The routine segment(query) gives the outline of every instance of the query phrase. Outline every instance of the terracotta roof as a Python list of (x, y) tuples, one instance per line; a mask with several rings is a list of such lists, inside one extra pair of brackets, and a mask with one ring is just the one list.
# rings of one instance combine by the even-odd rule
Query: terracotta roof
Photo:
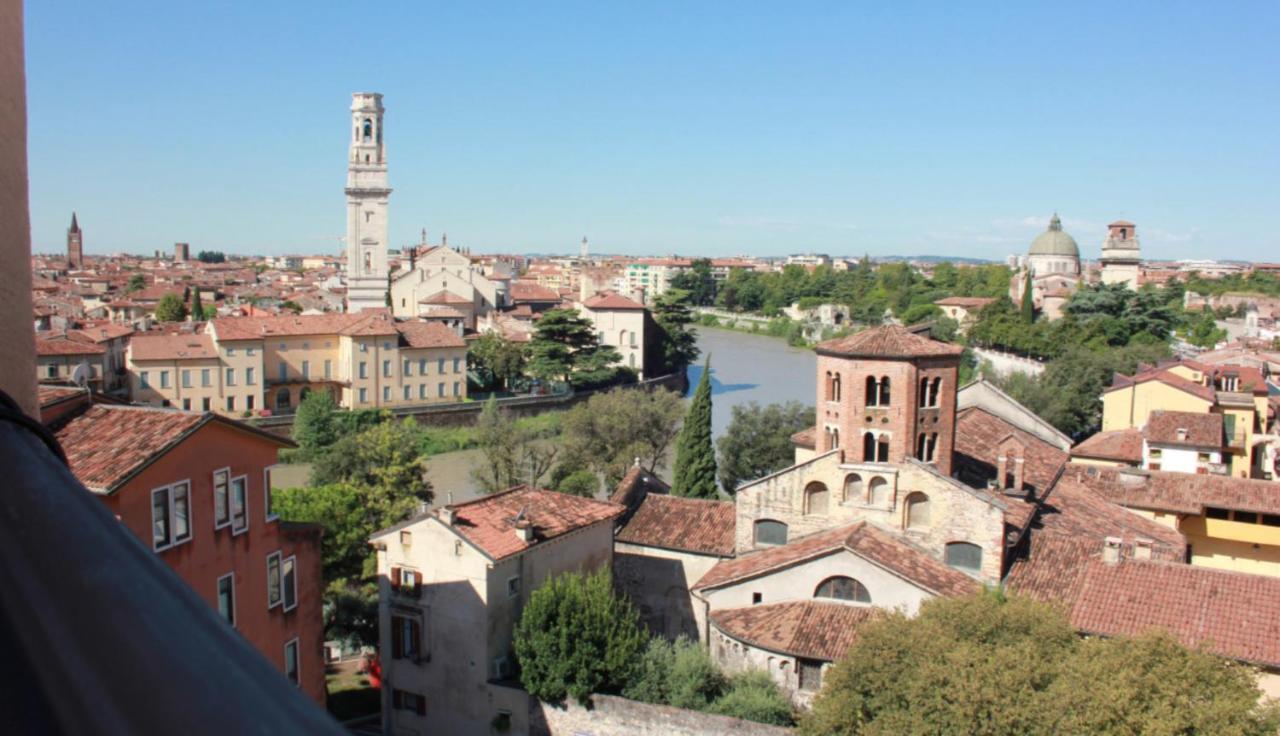
[(163, 360), (216, 359), (219, 354), (211, 336), (204, 334), (176, 335), (150, 335), (138, 334), (131, 339), (129, 349), (131, 359), (136, 361)]
[[(617, 517), (624, 512), (624, 507), (617, 504), (521, 485), (505, 491), (454, 506), (455, 518), (452, 528), (492, 559), (499, 560), (524, 551), (537, 544), (594, 524)], [(533, 542), (525, 542), (517, 536), (515, 522), (521, 513), (532, 524), (534, 535)]]
[(1070, 474), (1113, 503), (1127, 507), (1200, 515), (1206, 507), (1213, 507), (1280, 515), (1280, 483), (1212, 474), (1192, 474), (1179, 472), (1075, 466), (1069, 469)]
[(464, 339), (446, 326), (435, 322), (411, 322), (396, 323), (396, 328), (403, 337), (407, 347), (412, 348), (454, 348), (465, 347), (466, 343)]
[(472, 300), (445, 290), (441, 290), (419, 300), (419, 304), (438, 304), (442, 305), (455, 304), (472, 305)]
[(793, 444), (810, 449), (816, 448), (816, 442), (817, 426), (802, 430), (791, 435), (791, 440)]
[(509, 295), (513, 302), (558, 302), (561, 298), (558, 292), (533, 282), (520, 280), (511, 280), (509, 288)]
[(37, 388), (38, 403), (42, 409), (72, 398), (86, 395), (86, 389), (70, 386), (57, 386), (40, 384)]
[(963, 595), (979, 589), (977, 581), (947, 566), (921, 550), (863, 521), (801, 537), (784, 545), (746, 553), (736, 558), (719, 562), (694, 585), (695, 590), (716, 587), (758, 576), (840, 550), (845, 550), (871, 561), (915, 584), (935, 593), (945, 595)]
[(208, 422), (216, 421), (250, 433), (282, 446), (293, 446), (289, 440), (275, 436), (239, 422), (209, 413), (195, 413), (145, 407), (94, 405), (62, 427), (55, 435), (67, 456), (70, 469), (85, 486), (97, 491), (110, 493), (144, 467), (153, 459), (181, 443), (193, 432)]
[(639, 504), (647, 494), (652, 493), (666, 494), (670, 492), (670, 486), (656, 476), (650, 473), (638, 464), (633, 464), (629, 469), (610, 496), (610, 502), (621, 504), (631, 510)]
[(598, 294), (587, 299), (584, 303), (585, 307), (595, 310), (644, 310), (644, 305), (629, 298), (612, 292)]
[(956, 306), (969, 309), (978, 308), (982, 308), (996, 301), (994, 298), (982, 297), (974, 297), (952, 296), (934, 301), (934, 305), (945, 306)]
[(1144, 432), (1147, 442), (1156, 444), (1206, 448), (1218, 448), (1222, 446), (1224, 439), (1222, 414), (1159, 410), (1150, 412)]
[(113, 323), (103, 322), (96, 324), (87, 324), (79, 329), (72, 331), (77, 337), (95, 342), (105, 342), (116, 338), (123, 337), (133, 334), (134, 330), (131, 326)]
[(616, 534), (616, 541), (640, 545), (726, 557), (733, 556), (735, 544), (735, 506), (733, 502), (679, 497), (648, 493), (626, 523)]
[(1156, 368), (1130, 376), (1117, 373), (1113, 377), (1113, 384), (1104, 390), (1103, 394), (1149, 381), (1158, 381), (1175, 388), (1198, 397), (1210, 403), (1214, 402), (1216, 397), (1215, 391), (1211, 388), (1194, 382), (1162, 368)]
[[(955, 437), (955, 461), (957, 476), (973, 487), (985, 488), (988, 481), (996, 480), (1000, 451), (1011, 440), (1021, 447), (1024, 464), (1024, 485), (1030, 487), (1036, 495), (1041, 495), (1049, 489), (1059, 471), (1069, 458), (1068, 453), (976, 405), (960, 411), (957, 415)], [(1010, 504), (1018, 518), (1011, 520), (1017, 527), (1025, 526), (1030, 511), (1025, 504)]]
[(106, 353), (106, 347), (97, 343), (71, 339), (61, 335), (53, 338), (36, 337), (36, 356), (79, 355), (94, 355)]
[(426, 319), (459, 319), (466, 318), (467, 315), (460, 311), (451, 307), (434, 305), (422, 308), (419, 313), (420, 317)]
[(1074, 457), (1092, 458), (1118, 461), (1136, 465), (1142, 462), (1143, 432), (1136, 428), (1122, 429), (1096, 433), (1073, 447), (1070, 454)]
[(1080, 631), (1106, 636), (1135, 636), (1154, 628), (1167, 631), (1187, 647), (1201, 647), (1220, 656), (1273, 667), (1280, 666), (1280, 578), (1193, 566), (1175, 562), (1125, 560), (1116, 565), (1095, 561), (1088, 563), (1070, 612), (1071, 623)]
[(848, 336), (833, 339), (817, 344), (816, 349), (819, 354), (847, 357), (890, 358), (908, 358), (958, 356), (964, 351), (961, 346), (942, 342), (918, 335), (900, 326), (889, 325), (870, 328)]
[(884, 613), (875, 607), (809, 600), (804, 600), (712, 611), (710, 617), (712, 625), (725, 634), (746, 644), (771, 651), (805, 658), (834, 661), (844, 656), (856, 640), (861, 626)]
[(396, 333), (394, 322), (384, 308), (353, 313), (330, 313), (315, 315), (291, 315), (232, 317), (215, 319), (210, 322), (219, 340), (248, 340), (269, 337), (315, 335), (390, 335)]

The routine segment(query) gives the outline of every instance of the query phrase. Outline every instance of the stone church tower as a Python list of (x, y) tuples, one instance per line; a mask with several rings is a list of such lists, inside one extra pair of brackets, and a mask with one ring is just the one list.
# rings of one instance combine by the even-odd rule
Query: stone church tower
[(1101, 281), (1106, 284), (1124, 283), (1132, 290), (1138, 290), (1141, 259), (1139, 241), (1136, 235), (1136, 224), (1121, 220), (1110, 224), (1108, 235), (1102, 247), (1101, 256)]
[(350, 146), (348, 177), (346, 187), (348, 217), (346, 243), (347, 310), (351, 312), (387, 307), (388, 281), (388, 202), (391, 191), (388, 184), (384, 139), (382, 95), (377, 93), (354, 93), (351, 107), (353, 135)]
[(816, 451), (820, 453), (843, 447), (845, 462), (876, 462), (901, 463), (912, 457), (935, 465), (942, 474), (950, 475), (953, 455), (958, 371), (962, 347), (915, 334), (900, 326), (881, 326), (818, 344), (818, 378)]
[(76, 215), (73, 211), (72, 221), (67, 233), (67, 259), (70, 267), (74, 269), (79, 269), (83, 267), (83, 249), (82, 232), (78, 224)]

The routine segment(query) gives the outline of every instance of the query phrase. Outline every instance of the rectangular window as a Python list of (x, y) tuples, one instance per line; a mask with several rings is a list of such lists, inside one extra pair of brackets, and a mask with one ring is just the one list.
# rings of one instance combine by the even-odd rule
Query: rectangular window
[(798, 659), (799, 681), (799, 686), (802, 691), (816, 691), (821, 688), (822, 672), (822, 662), (817, 660)]
[(282, 361), (278, 363), (278, 379), (280, 382), (284, 382), (288, 380), (288, 368), (287, 363)]
[(394, 710), (404, 710), (412, 712), (418, 715), (425, 715), (425, 699), (423, 696), (407, 691), (396, 689), (392, 689), (392, 705)]
[(255, 370), (252, 366), (245, 369), (246, 377), (246, 385), (255, 385)]
[(168, 489), (159, 489), (152, 492), (153, 547), (157, 550), (164, 549), (172, 545), (170, 507)]
[(427, 375), (427, 364), (428, 362), (426, 358), (420, 358), (418, 368), (419, 375), (423, 376)]
[(230, 525), (229, 484), (229, 469), (214, 471), (213, 479), (215, 510), (215, 529)]
[(235, 376), (235, 372), (234, 368), (226, 368), (226, 377), (225, 384), (228, 386), (236, 386)]
[(217, 579), (217, 589), (218, 609), (220, 614), (231, 626), (235, 627), (235, 604), (234, 581), (234, 573), (230, 573)]
[(191, 388), (191, 371), (187, 369), (183, 369), (181, 372), (181, 384), (183, 388)]
[(248, 528), (247, 496), (247, 476), (241, 476), (231, 480), (231, 522), (234, 533), (239, 533)]
[(332, 376), (332, 361), (327, 359), (324, 362), (324, 378), (329, 380)]
[(438, 384), (438, 397), (444, 398), (445, 394), (445, 384), (442, 382)]
[(303, 379), (309, 379), (310, 375), (309, 366), (309, 361), (305, 360), (301, 362), (301, 374)]
[(191, 536), (190, 497), (190, 484), (184, 481), (179, 483), (152, 491), (153, 548), (158, 551), (189, 540)]
[(234, 357), (236, 354), (236, 348), (228, 346), (225, 351), (227, 357)]
[(1206, 463), (1210, 462), (1210, 453), (1202, 452), (1198, 454), (1197, 459), (1199, 463)]
[(1262, 524), (1267, 526), (1280, 527), (1280, 515), (1272, 515), (1268, 514), (1262, 516)]
[(283, 560), (281, 577), (282, 581), (283, 611), (289, 611), (297, 607), (296, 557), (292, 556)]
[(226, 411), (235, 411), (235, 396), (228, 396), (226, 399)]
[(383, 386), (382, 398), (384, 402), (389, 402), (391, 397), (390, 394), (390, 386)]
[(408, 359), (404, 359), (403, 364), (403, 376), (412, 376), (412, 362)]
[(169, 372), (166, 370), (161, 370), (159, 376), (160, 374), (160, 386), (162, 389), (166, 389), (170, 387), (169, 376)]
[(446, 368), (445, 367), (445, 358), (439, 358), (437, 367), (438, 373), (442, 374), (445, 373)]
[(299, 641), (296, 638), (286, 643), (284, 650), (285, 672), (287, 679), (295, 686), (300, 687), (299, 645)]
[(1154, 460), (1158, 460), (1162, 458), (1162, 450), (1159, 448), (1150, 448), (1149, 453), (1150, 459)]
[(278, 515), (274, 510), (272, 476), (274, 465), (264, 469), (264, 500), (265, 520), (270, 521), (275, 520)]
[(209, 387), (211, 384), (211, 370), (206, 368), (201, 370), (201, 385), (204, 387)]
[(453, 360), (453, 372), (456, 373), (460, 372), (461, 368), (461, 359), (456, 357)]
[[(150, 389), (149, 378), (149, 371), (141, 371), (139, 375), (140, 388), (145, 389)], [(52, 373), (51, 377), (56, 376), (56, 367), (51, 367)]]
[(1228, 520), (1230, 515), (1227, 509), (1212, 507), (1207, 507), (1205, 514), (1208, 519)]
[(359, 388), (359, 403), (367, 403), (367, 388)]
[(456, 397), (460, 396), (460, 382), (455, 381), (453, 384), (453, 396)]
[(427, 384), (423, 383), (418, 386), (420, 399), (427, 399)]
[(1256, 524), (1258, 521), (1258, 514), (1253, 512), (1237, 511), (1239, 510), (1233, 512), (1233, 520), (1241, 523)]
[(521, 587), (521, 579), (518, 575), (507, 579), (507, 594), (509, 598), (511, 598), (519, 595)]
[(367, 345), (364, 343), (358, 343), (358, 346), (359, 352), (363, 352), (361, 353), (367, 352)]
[(358, 366), (358, 376), (361, 380), (367, 378), (367, 362), (361, 361)]
[(204, 397), (202, 400), (202, 410), (206, 412), (211, 410), (211, 397)]
[(404, 616), (393, 615), (391, 620), (392, 630), (392, 658), (418, 661), (421, 656), (421, 641), (420, 624), (416, 619)]
[(281, 552), (275, 552), (267, 556), (267, 579), (268, 607), (270, 610), (282, 602)]
[(246, 398), (246, 408), (249, 410), (253, 410), (255, 407), (255, 395), (249, 394)]
[(247, 356), (254, 356), (256, 353), (255, 348), (250, 347), (245, 350)]
[(188, 398), (183, 398), (183, 411), (191, 411), (191, 400)]
[(411, 385), (403, 385), (403, 399), (407, 401), (411, 399)]
[(385, 377), (391, 377), (392, 373), (391, 368), (391, 360), (383, 360), (382, 367), (382, 375)]

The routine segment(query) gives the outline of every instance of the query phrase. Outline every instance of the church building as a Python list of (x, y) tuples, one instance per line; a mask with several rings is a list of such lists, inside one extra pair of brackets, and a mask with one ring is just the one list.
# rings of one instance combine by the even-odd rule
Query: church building
[(380, 309), (388, 306), (388, 202), (391, 189), (388, 185), (384, 138), (382, 95), (377, 93), (354, 93), (351, 109), (352, 136), (350, 146), (346, 189), (347, 207), (346, 262), (347, 312), (357, 312), (367, 309)]
[(1020, 267), (1011, 281), (1010, 297), (1015, 304), (1020, 304), (1023, 298), (1027, 278), (1031, 279), (1032, 298), (1037, 309), (1048, 319), (1056, 319), (1062, 316), (1063, 308), (1070, 297), (1079, 287), (1083, 279), (1078, 245), (1072, 236), (1064, 231), (1059, 216), (1055, 213), (1051, 219), (1047, 230), (1035, 238), (1026, 257), (1020, 260)]

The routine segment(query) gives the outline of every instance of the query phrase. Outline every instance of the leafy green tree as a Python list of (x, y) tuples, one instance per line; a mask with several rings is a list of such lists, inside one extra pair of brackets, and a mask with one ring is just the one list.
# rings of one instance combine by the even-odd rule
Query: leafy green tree
[(1206, 349), (1211, 349), (1219, 342), (1226, 339), (1227, 335), (1225, 330), (1218, 328), (1213, 314), (1210, 310), (1206, 309), (1200, 311), (1196, 316), (1188, 318), (1187, 325), (1183, 331), (1186, 340), (1193, 345)]
[(663, 374), (681, 371), (696, 360), (699, 354), (696, 330), (692, 329), (693, 315), (687, 304), (687, 294), (677, 289), (669, 289), (654, 301), (650, 310), (654, 328), (654, 334), (647, 347), (650, 352), (648, 363)]
[(574, 382), (576, 373), (582, 382), (590, 384), (608, 380), (603, 374), (609, 370), (609, 366), (620, 361), (620, 357), (613, 347), (598, 344), (592, 323), (572, 309), (553, 309), (544, 313), (535, 324), (535, 332), (529, 344), (529, 360), (527, 368), (530, 375), (541, 379)]
[(283, 520), (319, 523), (325, 531), (321, 538), (321, 554), (323, 578), (328, 581), (358, 579), (363, 575), (365, 561), (369, 556), (368, 536), (383, 526), (369, 518), (362, 506), (367, 492), (349, 482), (276, 490), (273, 494), (273, 507)]
[(168, 293), (161, 297), (157, 304), (155, 312), (155, 316), (158, 321), (167, 322), (179, 322), (185, 320), (187, 316), (187, 310), (180, 296), (175, 293)]
[(926, 304), (916, 304), (909, 307), (903, 312), (900, 318), (903, 323), (907, 325), (917, 324), (934, 318), (941, 314), (943, 310), (931, 303)]
[(300, 403), (293, 422), (292, 438), (299, 447), (301, 459), (311, 459), (320, 451), (334, 444), (340, 436), (336, 417), (337, 407), (329, 391), (312, 391)]
[(692, 261), (689, 269), (683, 270), (674, 276), (669, 283), (669, 287), (683, 291), (689, 303), (698, 306), (704, 306), (712, 304), (716, 295), (716, 285), (712, 271), (711, 260), (704, 258), (700, 258)]
[(934, 321), (930, 331), (930, 336), (937, 340), (947, 342), (958, 342), (960, 335), (959, 324), (956, 320), (946, 316), (938, 316)]
[(350, 585), (346, 580), (339, 580), (330, 584), (326, 590), (322, 607), (326, 639), (354, 643), (358, 646), (376, 647), (379, 643), (379, 619), (378, 615), (379, 597), (377, 584), (371, 581), (360, 585)]
[(615, 591), (608, 568), (603, 568), (591, 574), (568, 573), (553, 577), (532, 593), (522, 612), (514, 633), (514, 647), (523, 687), (530, 694), (544, 701), (559, 702), (569, 696), (585, 704), (591, 693), (617, 693), (626, 684), (646, 641), (638, 615), (630, 603)]
[(768, 475), (791, 465), (794, 460), (795, 450), (790, 438), (796, 433), (815, 424), (815, 409), (794, 401), (783, 404), (772, 404), (762, 407), (756, 402), (731, 407), (731, 419), (726, 432), (717, 442), (719, 453), (719, 481), (726, 492), (732, 494), (741, 483)]
[(1029, 269), (1024, 277), (1024, 287), (1020, 305), (1020, 312), (1023, 323), (1030, 324), (1035, 321), (1035, 308), (1033, 292), (1033, 279)]
[(677, 442), (672, 489), (674, 495), (713, 499), (717, 497), (715, 449), (712, 440), (712, 398), (710, 382), (710, 355), (704, 363), (703, 371), (685, 417)]
[(709, 712), (779, 726), (792, 726), (795, 719), (794, 711), (789, 700), (779, 689), (769, 673), (759, 670), (751, 670), (731, 676), (723, 694), (710, 706)]
[(136, 274), (131, 275), (127, 283), (125, 290), (126, 293), (132, 293), (144, 289), (147, 284), (143, 275), (135, 273)]
[(202, 303), (201, 292), (197, 285), (193, 290), (191, 301), (191, 316), (194, 321), (204, 321), (213, 315), (206, 316), (204, 307)]
[(468, 363), (473, 370), (485, 377), (487, 384), (501, 390), (506, 388), (510, 380), (520, 376), (525, 366), (526, 360), (524, 347), (495, 332), (490, 332), (482, 335), (471, 343), (468, 348)]
[(473, 478), (485, 493), (495, 493), (521, 483), (539, 487), (553, 464), (559, 449), (555, 443), (540, 441), (535, 431), (518, 423), (508, 411), (499, 408), (495, 398), (491, 397), (485, 403), (475, 425), (476, 442), (485, 460), (473, 469)]
[(675, 393), (664, 390), (615, 389), (606, 393), (595, 394), (586, 402), (578, 404), (564, 414), (561, 443), (565, 467), (576, 469), (589, 469), (602, 476), (610, 489), (616, 485), (636, 459), (651, 473), (657, 472), (675, 439), (683, 412), (683, 402)]
[(226, 257), (224, 253), (219, 251), (202, 251), (204, 250), (198, 252), (196, 258), (203, 263), (223, 263), (226, 261)]
[(554, 490), (571, 495), (593, 498), (599, 490), (600, 482), (595, 472), (585, 469), (581, 469), (566, 474), (554, 486)]
[(295, 314), (300, 314), (303, 310), (302, 306), (295, 301), (291, 300), (286, 300), (280, 304), (281, 309), (287, 310), (292, 312)]

